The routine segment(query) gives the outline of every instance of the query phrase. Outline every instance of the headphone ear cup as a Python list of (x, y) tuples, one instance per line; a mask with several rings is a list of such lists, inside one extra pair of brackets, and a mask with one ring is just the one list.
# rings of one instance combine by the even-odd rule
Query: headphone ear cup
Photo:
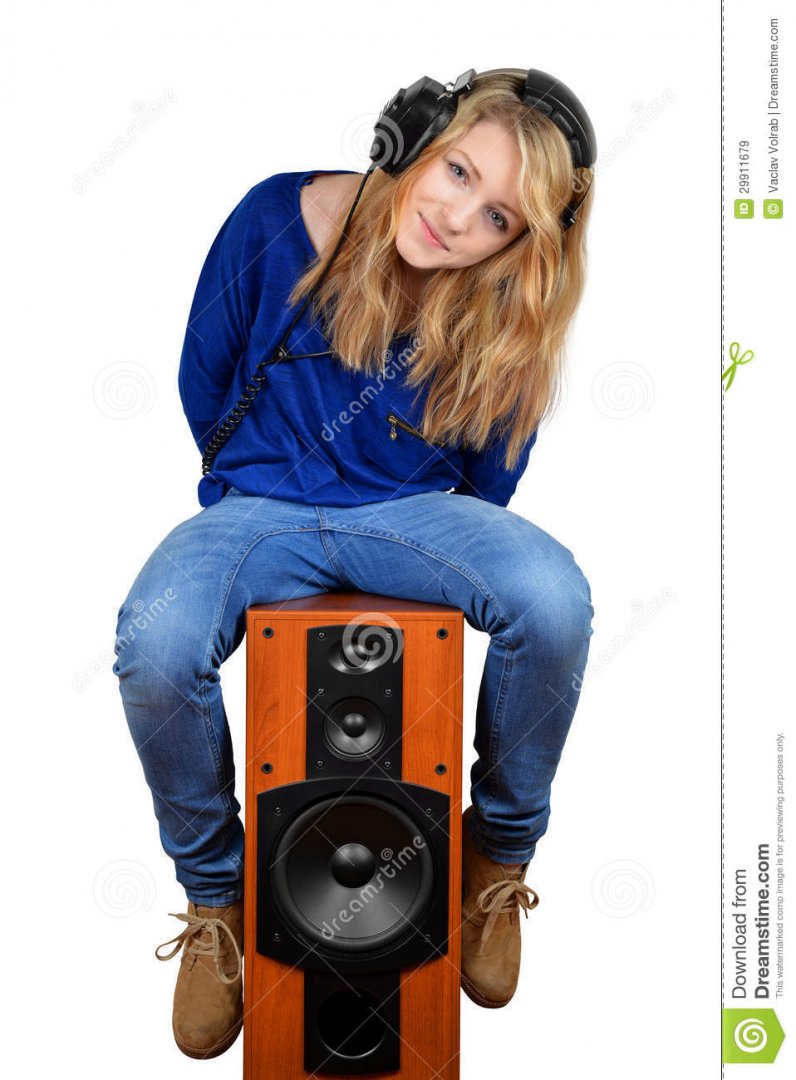
[(395, 177), (405, 170), (449, 123), (456, 111), (457, 98), (450, 95), (442, 84), (428, 77), (423, 77), (406, 88), (402, 88), (387, 102), (375, 124), (375, 135), (368, 155), (374, 163), (389, 175)]

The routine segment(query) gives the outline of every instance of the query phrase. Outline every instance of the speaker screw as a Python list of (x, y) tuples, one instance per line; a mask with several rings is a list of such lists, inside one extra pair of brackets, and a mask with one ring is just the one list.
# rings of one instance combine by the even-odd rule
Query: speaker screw
[(325, 764), (324, 761), (319, 759), (315, 763), (317, 768), (323, 768)]
[(318, 695), (322, 695), (325, 691), (324, 687), (319, 687), (316, 692)]
[(427, 809), (425, 811), (428, 816), (432, 815), (432, 808), (426, 808)]
[(392, 689), (388, 688), (386, 688), (384, 692), (386, 697), (387, 696), (391, 696), (392, 694)]
[(391, 768), (391, 761), (386, 759), (383, 763), (384, 768), (387, 769)]
[(445, 764), (440, 763), (435, 766), (435, 772), (438, 774), (443, 774), (448, 770)]
[(443, 639), (447, 638), (448, 634), (447, 629), (443, 628), (439, 628), (436, 633), (438, 638)]
[(425, 936), (425, 939), (430, 941), (431, 939), (431, 934), (429, 933), (427, 933), (423, 936)]
[(273, 933), (273, 940), (278, 943), (281, 939), (281, 934), (277, 931)]
[(274, 813), (277, 814), (281, 814), (282, 810), (281, 806), (275, 806), (274, 809)]
[(273, 627), (265, 627), (262, 632), (262, 636), (266, 638), (272, 637), (274, 633)]
[(264, 773), (268, 773), (272, 772), (273, 768), (272, 764), (269, 762), (265, 762), (261, 767), (261, 771)]
[(319, 631), (317, 635), (318, 639), (324, 639), (326, 635), (324, 631)]

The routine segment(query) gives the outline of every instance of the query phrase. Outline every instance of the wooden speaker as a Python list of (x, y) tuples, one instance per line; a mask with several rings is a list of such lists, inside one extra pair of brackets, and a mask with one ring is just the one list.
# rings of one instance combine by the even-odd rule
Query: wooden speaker
[(336, 592), (253, 606), (247, 610), (247, 731), (246, 740), (244, 984), (244, 1080), (297, 1080), (324, 1075), (459, 1080), (463, 615), (460, 609), (356, 592)]

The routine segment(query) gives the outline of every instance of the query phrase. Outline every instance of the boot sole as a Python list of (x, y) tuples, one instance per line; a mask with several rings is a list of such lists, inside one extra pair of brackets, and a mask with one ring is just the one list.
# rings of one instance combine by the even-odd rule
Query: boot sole
[(492, 1009), (505, 1007), (513, 999), (511, 998), (504, 1001), (496, 1002), (489, 999), (485, 998), (465, 976), (461, 974), (461, 987), (470, 999), (476, 1004), (482, 1007)]
[(219, 1056), (231, 1047), (240, 1033), (242, 1026), (242, 1018), (241, 1020), (224, 1042), (217, 1045), (206, 1050), (188, 1047), (175, 1038), (176, 1044), (182, 1053), (194, 1059), (208, 1059)]

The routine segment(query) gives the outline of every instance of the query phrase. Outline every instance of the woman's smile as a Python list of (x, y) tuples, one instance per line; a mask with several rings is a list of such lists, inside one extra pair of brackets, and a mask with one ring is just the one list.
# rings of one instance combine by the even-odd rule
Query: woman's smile
[(434, 246), (445, 250), (449, 250), (439, 237), (435, 234), (421, 213), (419, 214), (423, 233), (428, 242)]

